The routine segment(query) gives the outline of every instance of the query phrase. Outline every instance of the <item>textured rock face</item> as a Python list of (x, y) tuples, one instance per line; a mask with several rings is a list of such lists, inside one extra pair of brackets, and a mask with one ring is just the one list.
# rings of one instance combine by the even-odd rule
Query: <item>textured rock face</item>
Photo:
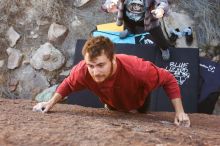
[[(33, 0), (28, 1), (24, 0), (16, 1), (0, 0), (0, 19), (1, 23), (0, 28), (0, 75), (1, 79), (0, 90), (0, 95), (1, 95), (13, 98), (35, 98), (35, 95), (48, 87), (58, 83), (57, 76), (64, 70), (68, 70), (72, 68), (75, 49), (75, 44), (77, 39), (86, 39), (89, 35), (90, 31), (94, 29), (97, 24), (114, 21), (112, 14), (107, 15), (104, 13), (100, 13), (101, 2), (97, 0), (92, 1), (88, 0), (61, 1), (59, 0), (43, 0), (39, 1)], [(12, 84), (9, 86), (10, 77), (18, 81), (17, 85)], [(19, 78), (16, 76), (24, 73), (29, 76), (28, 80), (24, 77)], [(35, 82), (30, 81), (32, 77)], [(30, 72), (35, 76), (30, 76)], [(44, 48), (39, 48), (40, 45)], [(49, 44), (44, 42), (51, 42)]]
[(32, 111), (32, 108), (35, 104), (35, 102), (28, 100), (8, 100), (0, 98), (0, 112), (1, 110), (0, 119), (0, 145), (5, 146), (9, 145), (14, 146), (34, 145), (51, 146), (58, 145), (97, 146), (129, 146), (127, 145), (136, 146), (178, 146), (176, 145), (185, 146), (191, 145), (196, 146), (201, 146), (205, 145), (210, 146), (217, 146), (220, 142), (220, 124), (219, 126), (220, 116), (200, 114), (190, 114), (191, 122), (191, 128), (177, 127), (173, 124), (174, 113), (163, 112), (143, 114), (124, 113), (113, 111), (108, 111), (102, 108), (98, 109), (92, 108), (88, 108), (75, 105), (59, 104), (54, 107), (51, 112), (47, 114), (38, 113)]
[[(48, 88), (50, 85), (46, 77), (39, 72), (35, 71), (30, 65), (27, 65), (20, 68), (16, 70), (18, 71), (11, 75), (13, 77), (20, 82), (19, 83), (17, 86), (17, 88), (15, 92), (15, 93), (19, 93), (19, 97), (20, 96), (23, 98), (30, 99), (34, 98), (37, 94), (46, 88)], [(13, 91), (12, 93), (14, 93)]]

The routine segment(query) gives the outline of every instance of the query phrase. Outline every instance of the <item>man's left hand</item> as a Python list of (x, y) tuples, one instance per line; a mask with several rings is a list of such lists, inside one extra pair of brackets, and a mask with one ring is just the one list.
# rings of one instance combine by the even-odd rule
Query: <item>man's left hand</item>
[(159, 18), (158, 19), (163, 17), (164, 13), (164, 10), (162, 8), (158, 8), (151, 11), (151, 12), (155, 18)]
[(189, 117), (186, 113), (182, 112), (178, 113), (176, 113), (174, 121), (174, 124), (178, 126), (189, 127), (190, 127), (190, 121)]

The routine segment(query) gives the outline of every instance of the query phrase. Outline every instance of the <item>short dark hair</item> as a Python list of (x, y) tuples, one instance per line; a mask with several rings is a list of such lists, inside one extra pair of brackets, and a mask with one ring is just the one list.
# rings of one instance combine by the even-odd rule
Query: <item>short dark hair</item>
[(107, 57), (108, 58), (112, 61), (113, 60), (114, 52), (114, 45), (113, 43), (109, 38), (101, 36), (97, 36), (99, 37), (92, 37), (87, 40), (82, 50), (82, 54), (84, 57), (86, 53), (88, 53), (91, 60), (99, 56), (104, 52), (104, 53)]

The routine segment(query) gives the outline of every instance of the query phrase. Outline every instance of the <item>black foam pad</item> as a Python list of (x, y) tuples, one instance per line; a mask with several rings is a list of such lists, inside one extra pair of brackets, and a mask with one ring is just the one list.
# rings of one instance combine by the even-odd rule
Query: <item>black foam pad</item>
[(216, 92), (220, 92), (220, 64), (212, 61), (208, 59), (200, 57), (200, 65), (199, 63), (200, 69), (200, 74), (202, 82), (200, 95), (199, 98), (199, 102), (201, 102), (206, 99), (209, 95), (210, 94)]
[[(130, 55), (134, 55), (149, 61), (154, 62), (155, 60), (156, 55), (155, 52), (155, 45), (151, 45), (137, 44), (136, 45), (130, 44), (116, 44), (115, 43), (116, 53), (120, 54), (121, 53)], [(76, 43), (74, 59), (74, 65), (76, 64), (83, 59), (83, 57), (81, 53), (83, 46), (87, 40), (79, 39)]]
[[(199, 50), (196, 48), (170, 48), (171, 57), (169, 61), (163, 61), (161, 55), (161, 53), (158, 48), (156, 55), (157, 54), (155, 62), (156, 65), (160, 67), (165, 68), (171, 72), (174, 75), (178, 82), (181, 90), (181, 92), (183, 103), (184, 108), (186, 112), (197, 112), (197, 103), (198, 91), (199, 69)], [(174, 111), (174, 110), (169, 99), (162, 88), (159, 88), (152, 94), (153, 98), (153, 102), (155, 102), (153, 110), (158, 111)]]
[(204, 58), (200, 57), (200, 65), (199, 63), (200, 69), (200, 94), (198, 100), (199, 100), (198, 105), (198, 112), (201, 113), (212, 114), (214, 110), (216, 103), (218, 100), (220, 93), (220, 64), (212, 61), (206, 58)]

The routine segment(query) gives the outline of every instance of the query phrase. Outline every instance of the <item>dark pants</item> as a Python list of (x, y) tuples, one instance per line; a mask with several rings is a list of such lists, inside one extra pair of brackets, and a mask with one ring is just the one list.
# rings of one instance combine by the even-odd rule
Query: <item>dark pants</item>
[(202, 113), (211, 114), (213, 113), (214, 109), (219, 97), (220, 93), (220, 92), (216, 92), (209, 94), (207, 98), (198, 104), (198, 113)]
[(164, 35), (160, 26), (158, 26), (154, 28), (149, 31), (149, 32), (153, 38), (155, 40), (153, 40), (161, 49), (165, 50), (169, 48), (170, 46), (170, 45), (167, 41)]
[[(164, 50), (168, 49), (170, 46), (170, 45), (167, 41), (160, 26), (158, 26), (150, 30), (149, 31), (149, 32), (153, 38), (153, 40), (159, 47), (160, 48)], [(136, 26), (143, 27), (144, 27), (144, 21), (136, 22), (132, 20), (131, 20), (125, 16), (124, 19), (124, 28), (129, 30), (132, 34), (135, 34), (136, 32)]]

